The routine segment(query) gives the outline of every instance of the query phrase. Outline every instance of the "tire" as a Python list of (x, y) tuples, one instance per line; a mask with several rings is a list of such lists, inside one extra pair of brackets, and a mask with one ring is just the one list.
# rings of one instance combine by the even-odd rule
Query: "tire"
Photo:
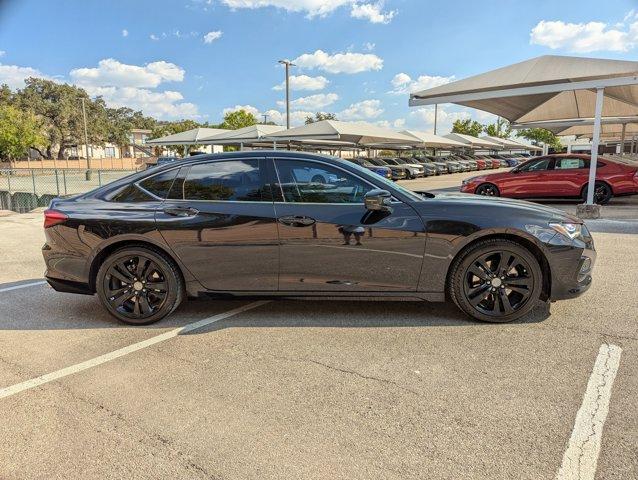
[[(594, 203), (601, 205), (607, 204), (613, 196), (613, 193), (611, 188), (607, 183), (596, 180), (594, 190)], [(587, 202), (588, 184), (587, 184), (582, 188), (581, 196), (584, 202)]]
[(513, 241), (500, 239), (488, 239), (477, 243), (462, 251), (453, 262), (448, 276), (447, 293), (460, 310), (476, 320), (495, 323), (503, 323), (513, 321), (522, 317), (531, 311), (538, 303), (542, 290), (543, 276), (538, 260), (530, 251)]
[(324, 184), (326, 183), (325, 178), (321, 175), (317, 175), (319, 174), (312, 176), (311, 181), (313, 183), (319, 183)]
[(185, 287), (180, 271), (172, 259), (157, 249), (140, 246), (133, 246), (119, 249), (109, 256), (99, 268), (96, 279), (96, 291), (101, 302), (110, 314), (122, 322), (134, 325), (145, 325), (157, 322), (173, 312), (179, 305), (184, 297)]
[(496, 185), (489, 183), (483, 183), (476, 188), (475, 193), (478, 195), (500, 197), (500, 191)]

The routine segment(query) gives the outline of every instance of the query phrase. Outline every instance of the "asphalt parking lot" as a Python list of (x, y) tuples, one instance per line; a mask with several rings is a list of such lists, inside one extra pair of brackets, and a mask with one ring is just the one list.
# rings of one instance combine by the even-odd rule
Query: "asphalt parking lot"
[[(598, 255), (593, 286), (582, 298), (538, 308), (517, 324), (491, 325), (470, 321), (451, 305), (388, 301), (288, 300), (255, 303), (251, 301), (192, 301), (183, 304), (169, 319), (151, 327), (132, 327), (117, 323), (100, 307), (96, 298), (57, 293), (41, 283), (43, 265), (39, 249), (44, 241), (41, 212), (0, 217), (0, 479), (44, 478), (302, 479), (568, 479), (577, 465), (583, 479), (638, 479), (638, 375), (638, 206), (635, 199), (622, 199), (605, 208), (606, 219), (592, 222)], [(406, 182), (409, 187), (447, 191), (457, 188), (463, 174)], [(575, 201), (558, 206), (575, 210)]]

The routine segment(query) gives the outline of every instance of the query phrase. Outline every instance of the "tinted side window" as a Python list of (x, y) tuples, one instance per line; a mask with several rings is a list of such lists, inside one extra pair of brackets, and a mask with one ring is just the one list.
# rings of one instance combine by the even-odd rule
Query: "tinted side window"
[(585, 168), (585, 161), (580, 158), (567, 158), (563, 157), (561, 158), (557, 158), (555, 164), (555, 170), (578, 169)]
[(142, 202), (155, 201), (156, 199), (141, 190), (134, 184), (129, 184), (115, 192), (109, 199), (110, 201), (115, 202), (121, 203), (138, 202)]
[(540, 159), (534, 160), (522, 166), (519, 170), (522, 171), (540, 171), (547, 170), (550, 162), (550, 158), (542, 158)]
[(174, 169), (154, 175), (140, 182), (139, 185), (145, 190), (153, 194), (162, 199), (166, 198), (176, 176), (179, 169)]
[[(183, 186), (183, 193), (184, 199), (191, 200), (225, 201), (266, 201), (264, 197), (262, 177), (260, 171), (259, 160), (233, 160), (193, 165), (186, 176)], [(175, 194), (171, 190), (171, 198)]]
[(296, 160), (276, 160), (275, 163), (279, 180), (279, 184), (286, 202), (303, 203), (362, 203), (366, 193), (374, 188), (358, 178), (340, 169), (319, 163)]

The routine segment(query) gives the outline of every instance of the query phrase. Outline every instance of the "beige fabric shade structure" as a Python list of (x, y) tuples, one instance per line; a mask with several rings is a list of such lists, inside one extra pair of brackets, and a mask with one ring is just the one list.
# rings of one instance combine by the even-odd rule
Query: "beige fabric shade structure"
[(207, 128), (201, 127), (178, 133), (146, 141), (146, 145), (190, 145), (201, 144), (200, 139), (227, 132), (230, 130), (211, 128)]
[(524, 123), (549, 120), (594, 118), (587, 204), (593, 204), (593, 198), (602, 117), (638, 116), (638, 62), (562, 56), (542, 56), (444, 85), (410, 94), (409, 106), (434, 105), (441, 103), (453, 103), (483, 110), (505, 118), (514, 123)]
[(488, 149), (492, 150), (496, 149), (500, 150), (502, 148), (500, 144), (483, 138), (476, 137), (469, 135), (454, 133), (449, 134), (444, 137), (463, 144), (463, 146), (467, 148), (478, 149)]
[(500, 145), (502, 149), (507, 150), (519, 149), (520, 150), (540, 150), (540, 148), (535, 146), (522, 143), (508, 138), (504, 138), (489, 136), (484, 136), (479, 138), (492, 142)]
[(279, 131), (285, 130), (285, 127), (274, 125), (267, 125), (258, 124), (234, 130), (225, 130), (220, 133), (205, 137), (201, 139), (200, 143), (205, 144), (214, 144), (218, 145), (233, 144), (249, 144), (261, 141), (269, 135)]
[(364, 147), (378, 145), (416, 145), (421, 143), (414, 137), (385, 128), (365, 123), (330, 120), (321, 121), (273, 133), (267, 137), (276, 142), (315, 140), (333, 140), (351, 143)]
[(400, 133), (414, 137), (426, 148), (466, 148), (465, 144), (452, 139), (430, 133), (410, 130), (402, 130)]

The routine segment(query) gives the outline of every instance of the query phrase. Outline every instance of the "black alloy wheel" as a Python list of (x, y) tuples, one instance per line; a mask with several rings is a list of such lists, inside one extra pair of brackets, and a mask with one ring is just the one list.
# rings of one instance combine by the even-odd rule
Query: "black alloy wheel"
[[(594, 188), (594, 203), (601, 205), (607, 204), (611, 199), (613, 195), (612, 191), (610, 187), (607, 183), (596, 181)], [(584, 185), (582, 193), (582, 198), (585, 203), (587, 201), (588, 185)]]
[(99, 269), (96, 281), (96, 289), (100, 299), (109, 312), (119, 320), (128, 324), (142, 325), (156, 322), (174, 311), (182, 300), (184, 288), (182, 278), (173, 261), (158, 251), (143, 247), (133, 247), (118, 250), (106, 259)]
[(493, 184), (489, 183), (485, 183), (480, 185), (476, 189), (475, 194), (486, 196), (493, 196), (497, 197), (500, 196), (500, 192), (497, 186)]
[(533, 309), (539, 299), (542, 286), (542, 274), (538, 261), (530, 251), (518, 244), (509, 240), (491, 239), (476, 244), (461, 255), (453, 264), (448, 281), (448, 292), (459, 308), (472, 317), (478, 320), (492, 322), (508, 322), (521, 317)]

